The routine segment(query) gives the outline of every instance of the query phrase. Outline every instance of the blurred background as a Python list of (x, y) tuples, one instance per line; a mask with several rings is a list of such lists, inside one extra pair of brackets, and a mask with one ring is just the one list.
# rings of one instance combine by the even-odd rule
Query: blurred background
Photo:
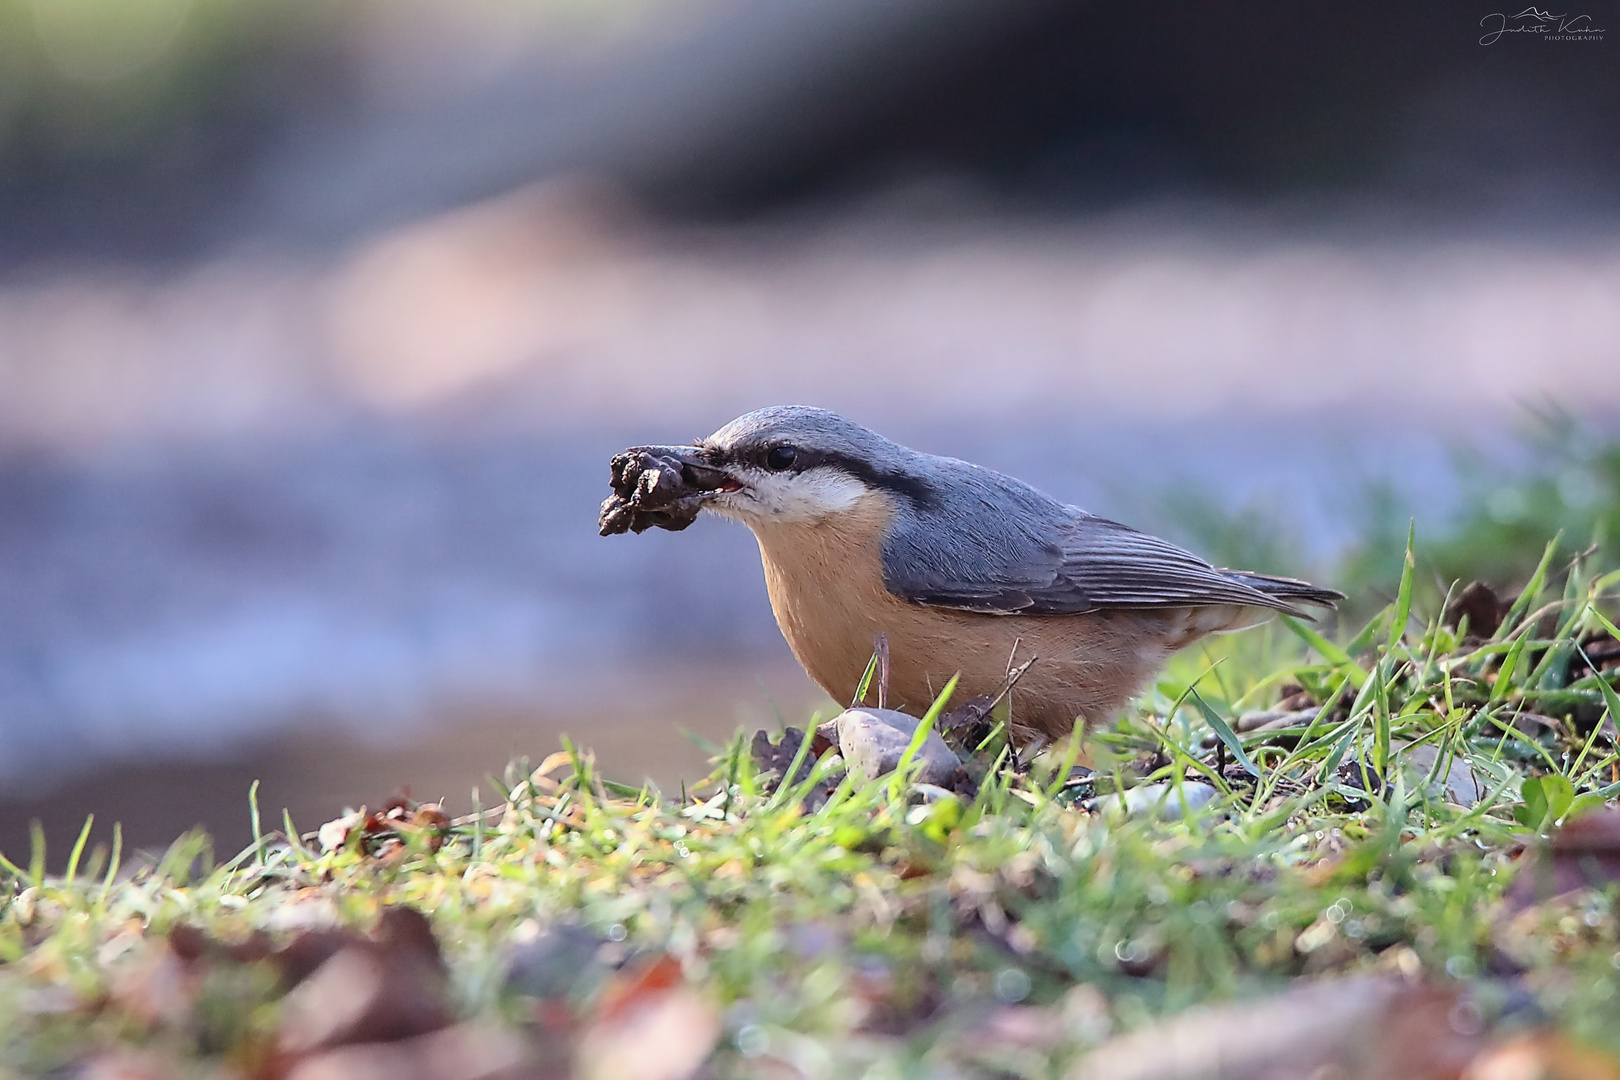
[(1496, 0), (1435, 4), (1162, 1), (1123, 10), (1074, 0), (459, 0), (0, 0), (0, 850), (17, 857), (38, 817), (59, 859), (89, 811), (147, 845), (204, 822), (230, 851), (248, 839), (247, 786), (258, 778), (268, 822), (286, 805), (302, 828), (405, 787), (457, 809), (514, 755), (545, 756), (564, 733), (597, 750), (609, 776), (672, 786), (706, 771), (699, 743), (825, 705), (779, 641), (747, 532), (709, 519), (684, 533), (598, 539), (609, 455), (630, 443), (685, 441), (765, 403), (807, 402), (837, 409), (906, 443), (1008, 470), (1084, 507), (1165, 533), (1224, 563), (1312, 575), (1381, 604), (1415, 514), (1429, 576), (1512, 582), (1559, 528), (1574, 549), (1620, 524), (1620, 81), (1609, 0), (1581, 11), (1588, 31), (1486, 35)]

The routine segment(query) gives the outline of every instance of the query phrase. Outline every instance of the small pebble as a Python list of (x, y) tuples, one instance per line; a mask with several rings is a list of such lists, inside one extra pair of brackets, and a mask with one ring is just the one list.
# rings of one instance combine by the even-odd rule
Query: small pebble
[(1105, 813), (1118, 812), (1122, 806), (1126, 815), (1132, 817), (1156, 816), (1162, 820), (1176, 820), (1188, 813), (1202, 808), (1215, 799), (1218, 793), (1213, 786), (1201, 782), (1189, 781), (1181, 783), (1179, 794), (1175, 785), (1168, 782), (1145, 785), (1130, 789), (1121, 795), (1113, 794), (1088, 800), (1085, 805), (1088, 810)]
[[(856, 774), (871, 780), (891, 772), (896, 768), (910, 744), (920, 719), (893, 710), (865, 708), (847, 710), (828, 725), (836, 731), (840, 752), (848, 767)], [(921, 768), (915, 780), (920, 784), (943, 786), (950, 783), (961, 762), (936, 730), (930, 731), (915, 756)]]

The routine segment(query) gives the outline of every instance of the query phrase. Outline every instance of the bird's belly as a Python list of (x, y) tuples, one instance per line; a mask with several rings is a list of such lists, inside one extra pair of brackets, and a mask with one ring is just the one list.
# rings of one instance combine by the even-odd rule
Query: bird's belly
[(903, 613), (895, 610), (902, 602), (889, 594), (883, 584), (880, 540), (886, 521), (885, 507), (878, 506), (870, 516), (880, 520), (865, 522), (861, 513), (841, 518), (836, 529), (828, 525), (801, 526), (782, 531), (756, 526), (768, 592), (778, 624), (793, 653), (811, 677), (835, 700), (850, 701), (873, 652), (876, 634), (889, 632), (892, 652)]

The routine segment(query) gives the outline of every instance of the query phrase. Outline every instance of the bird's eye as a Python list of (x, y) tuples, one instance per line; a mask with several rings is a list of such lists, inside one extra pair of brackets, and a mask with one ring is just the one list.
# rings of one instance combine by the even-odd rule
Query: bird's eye
[(797, 459), (797, 449), (790, 445), (780, 445), (771, 448), (766, 454), (765, 461), (768, 468), (774, 471), (781, 471), (791, 468)]

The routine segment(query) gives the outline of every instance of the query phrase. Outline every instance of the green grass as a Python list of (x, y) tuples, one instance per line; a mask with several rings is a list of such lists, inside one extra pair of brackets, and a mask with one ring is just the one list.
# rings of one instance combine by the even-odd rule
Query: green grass
[[(180, 1015), (149, 1016), (122, 991), (176, 925), (235, 943), (262, 929), (276, 942), (313, 923), (366, 927), (387, 904), (428, 912), (448, 959), (454, 1013), (534, 1032), (537, 1003), (506, 976), (512, 951), (565, 924), (599, 935), (606, 952), (565, 972), (559, 991), (574, 1025), (588, 1026), (618, 963), (667, 954), (720, 1025), (710, 1064), (715, 1076), (773, 1075), (761, 1063), (780, 1058), (807, 1076), (924, 1076), (923, 1065), (965, 1076), (1055, 1076), (1097, 1041), (1197, 1003), (1262, 996), (1302, 976), (1388, 970), (1464, 987), (1494, 1025), (1539, 1012), (1575, 1038), (1620, 1055), (1617, 887), (1611, 883), (1509, 914), (1501, 898), (1525, 860), (1559, 824), (1620, 792), (1613, 728), (1620, 703), (1610, 682), (1580, 665), (1581, 650), (1617, 634), (1604, 604), (1620, 577), (1550, 555), (1491, 639), (1465, 638), (1416, 601), (1412, 560), (1390, 607), (1329, 639), (1304, 626), (1276, 624), (1182, 656), (1115, 729), (1092, 738), (1093, 774), (1076, 781), (1051, 754), (1020, 768), (1006, 756), (980, 758), (977, 794), (922, 801), (906, 783), (841, 781), (813, 812), (801, 800), (839, 772), (831, 751), (799, 783), (776, 789), (756, 769), (743, 735), (717, 755), (714, 773), (682, 794), (626, 789), (599, 776), (589, 754), (566, 749), (538, 767), (510, 767), (496, 808), (454, 823), (436, 847), (433, 829), (407, 826), (327, 852), (293, 830), (267, 831), (255, 801), (256, 844), (218, 865), (204, 836), (187, 835), (158, 857), (76, 849), (67, 874), (46, 878), (42, 850), (0, 880), (0, 1074), (38, 1074), (82, 1058), (90, 1047), (139, 1046), (202, 1074), (223, 1061), (250, 1073), (261, 1067), (278, 1020), (278, 991), (251, 963), (208, 966)], [(1159, 783), (1212, 785), (1215, 799), (1180, 821), (1094, 810), (1112, 790)], [(987, 1053), (969, 1033), (978, 1018), (1016, 1003), (1054, 1019), (1052, 1045)], [(1237, 718), (1274, 703), (1285, 684), (1311, 695), (1316, 711), (1291, 730), (1242, 733)]]

